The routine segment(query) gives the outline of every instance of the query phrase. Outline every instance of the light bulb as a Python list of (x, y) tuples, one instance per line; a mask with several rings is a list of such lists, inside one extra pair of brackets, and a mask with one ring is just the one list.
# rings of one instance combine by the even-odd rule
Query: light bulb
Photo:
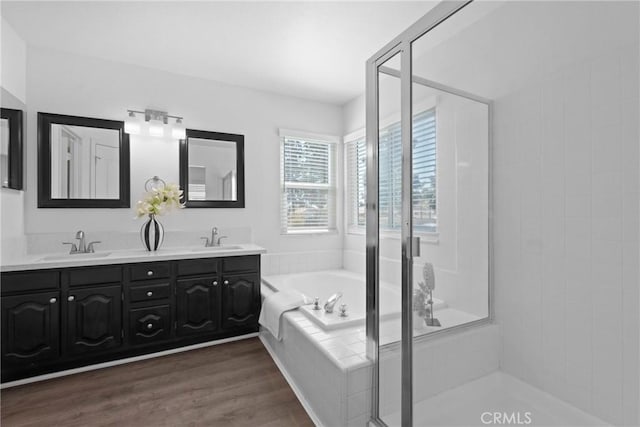
[(135, 135), (140, 133), (141, 129), (140, 121), (133, 111), (129, 111), (128, 117), (127, 118), (125, 122), (125, 132), (129, 134), (133, 134)]
[(180, 139), (181, 140), (186, 138), (186, 129), (183, 123), (182, 124), (182, 119), (178, 118), (172, 129), (172, 137), (176, 139)]
[(149, 134), (152, 136), (156, 137), (160, 137), (164, 136), (164, 125), (162, 122), (155, 120), (150, 120), (149, 123)]

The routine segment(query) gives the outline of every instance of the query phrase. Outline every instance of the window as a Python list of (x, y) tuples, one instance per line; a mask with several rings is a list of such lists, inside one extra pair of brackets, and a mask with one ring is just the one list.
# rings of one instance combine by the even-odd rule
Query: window
[(281, 228), (283, 233), (328, 232), (336, 229), (336, 143), (330, 142), (283, 136), (281, 146)]
[(347, 194), (347, 213), (349, 226), (354, 227), (363, 227), (366, 223), (366, 139), (363, 137), (353, 141), (346, 142), (347, 174), (346, 180), (347, 186), (346, 190)]
[[(414, 115), (413, 128), (413, 213), (414, 229), (425, 232), (435, 232), (437, 219), (436, 202), (436, 118), (435, 108)], [(401, 182), (402, 178), (401, 127), (399, 121), (381, 130), (379, 138), (380, 149), (379, 166), (379, 185), (381, 197), (379, 201), (380, 225), (381, 229), (396, 230), (400, 228), (401, 218)], [(366, 148), (364, 138), (347, 142), (346, 154), (347, 158), (347, 207), (348, 222), (351, 227), (364, 227), (366, 218)]]

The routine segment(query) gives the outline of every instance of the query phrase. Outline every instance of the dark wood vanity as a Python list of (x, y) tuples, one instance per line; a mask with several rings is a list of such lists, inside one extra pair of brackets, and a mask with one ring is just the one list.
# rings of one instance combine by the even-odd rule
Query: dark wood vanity
[(193, 344), (257, 332), (260, 306), (260, 255), (232, 256), (135, 263), (8, 272), (1, 273), (2, 347), (2, 382), (181, 347)]

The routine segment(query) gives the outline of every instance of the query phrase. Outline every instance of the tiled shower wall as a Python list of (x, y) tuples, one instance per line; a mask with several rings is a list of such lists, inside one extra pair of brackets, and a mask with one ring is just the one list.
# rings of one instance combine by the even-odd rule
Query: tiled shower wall
[(494, 255), (496, 318), (502, 328), (502, 369), (607, 421), (616, 424), (638, 425), (639, 339), (638, 251), (639, 231), (638, 121), (639, 89), (638, 44), (572, 66), (514, 93), (496, 100), (494, 120)]

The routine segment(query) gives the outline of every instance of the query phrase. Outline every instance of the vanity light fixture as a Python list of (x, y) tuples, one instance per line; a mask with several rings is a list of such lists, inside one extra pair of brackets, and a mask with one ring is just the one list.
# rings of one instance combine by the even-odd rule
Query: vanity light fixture
[[(186, 129), (182, 121), (183, 117), (170, 115), (164, 111), (149, 109), (144, 110), (146, 111), (127, 110), (128, 115), (125, 124), (125, 132), (132, 134), (147, 134), (156, 137), (163, 137), (167, 134), (176, 139), (184, 139), (186, 136)], [(175, 119), (175, 124), (170, 124), (168, 119)], [(144, 115), (144, 124), (141, 119), (142, 115)]]

